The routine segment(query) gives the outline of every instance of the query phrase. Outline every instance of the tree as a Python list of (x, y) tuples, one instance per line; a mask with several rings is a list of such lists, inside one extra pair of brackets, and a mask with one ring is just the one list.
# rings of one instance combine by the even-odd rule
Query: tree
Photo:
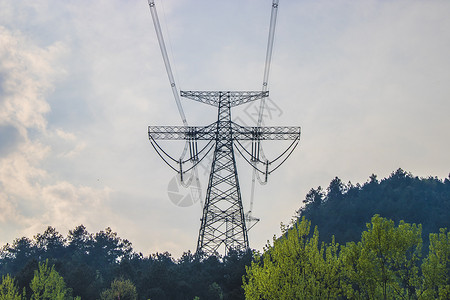
[(20, 300), (25, 299), (25, 295), (20, 294), (19, 290), (13, 278), (8, 274), (8, 275), (2, 277), (2, 281), (0, 285), (0, 300)]
[(324, 193), (320, 185), (317, 189), (312, 188), (307, 194), (305, 197), (305, 201), (304, 199), (303, 202), (306, 206), (307, 205), (311, 204), (313, 208), (314, 207), (319, 207), (322, 202), (324, 197)]
[(21, 237), (23, 238), (18, 238), (13, 241), (12, 245), (7, 244), (3, 246), (0, 254), (1, 262), (1, 274), (12, 274), (13, 276), (23, 268), (36, 255), (36, 248), (32, 241), (25, 237)]
[(86, 229), (85, 225), (78, 225), (74, 230), (70, 230), (67, 238), (68, 244), (68, 248), (71, 252), (74, 257), (79, 258), (83, 256), (88, 254), (92, 246), (93, 240), (92, 236)]
[(336, 201), (341, 200), (343, 195), (345, 191), (345, 186), (342, 182), (340, 178), (336, 177), (330, 182), (328, 189), (327, 187), (327, 201)]
[(132, 252), (132, 245), (128, 240), (124, 240), (118, 237), (117, 233), (112, 231), (112, 230), (109, 226), (105, 231), (101, 231), (95, 235), (90, 255), (93, 262), (97, 264), (105, 266), (114, 264), (125, 258), (129, 258)]
[(375, 174), (371, 174), (373, 175), (369, 176), (369, 182), (367, 183), (372, 184), (378, 184), (379, 182), (377, 178), (377, 175)]
[(30, 283), (30, 287), (32, 291), (31, 300), (35, 300), (56, 299), (58, 300), (71, 299), (70, 295), (71, 291), (66, 287), (64, 280), (58, 273), (54, 268), (54, 265), (50, 268), (48, 265), (48, 260), (44, 263), (39, 263), (39, 267)]
[(350, 298), (377, 298), (387, 299), (393, 296), (399, 298), (414, 299), (419, 291), (421, 285), (418, 266), (420, 261), (422, 241), (421, 236), (421, 225), (409, 224), (401, 221), (398, 227), (394, 227), (394, 222), (375, 215), (367, 226), (367, 231), (363, 232), (361, 241), (357, 244), (349, 243), (342, 248), (340, 256), (343, 263), (344, 282), (343, 286), (346, 296)]
[(424, 279), (424, 298), (429, 299), (450, 299), (450, 232), (446, 232), (446, 229), (441, 229), (439, 234), (430, 234), (430, 238), (429, 253), (422, 265), (422, 271)]
[(319, 246), (319, 234), (316, 227), (312, 237), (308, 237), (310, 233), (310, 222), (303, 218), (301, 222), (297, 222), (288, 230), (282, 227), (283, 234), (279, 239), (274, 238), (273, 246), (267, 245), (265, 253), (261, 255), (257, 254), (250, 267), (245, 268), (247, 272), (244, 278), (243, 286), (246, 299), (335, 299), (341, 295), (339, 274), (340, 264), (337, 252), (339, 246), (333, 242), (327, 247), (323, 244)]
[(101, 296), (101, 300), (133, 300), (137, 299), (137, 293), (136, 288), (133, 283), (129, 280), (117, 279), (115, 279), (111, 284), (110, 288), (102, 292)]
[(36, 246), (38, 251), (41, 256), (39, 259), (46, 258), (60, 258), (64, 256), (65, 252), (65, 245), (66, 241), (64, 237), (54, 228), (49, 225), (43, 234), (38, 234), (34, 237)]
[(251, 263), (253, 255), (253, 253), (251, 250), (243, 251), (234, 250), (230, 250), (227, 255), (223, 257), (222, 263), (223, 267), (223, 279), (221, 286), (223, 290), (224, 295), (224, 299), (234, 299), (232, 300), (244, 299), (244, 295), (242, 287), (242, 277), (245, 272), (245, 267)]
[(214, 282), (209, 286), (207, 295), (208, 299), (215, 300), (223, 300), (223, 292), (220, 286), (215, 282)]

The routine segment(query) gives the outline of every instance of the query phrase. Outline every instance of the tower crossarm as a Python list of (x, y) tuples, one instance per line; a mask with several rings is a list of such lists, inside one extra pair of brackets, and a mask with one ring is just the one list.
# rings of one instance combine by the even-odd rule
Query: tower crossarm
[(215, 122), (207, 126), (198, 126), (200, 127), (192, 126), (148, 126), (148, 133), (151, 140), (216, 140), (216, 131), (217, 123)]
[[(193, 126), (149, 126), (148, 129), (149, 138), (155, 140), (215, 140), (218, 138), (216, 129), (217, 127), (217, 121), (207, 126), (201, 126), (197, 127)], [(234, 140), (295, 140), (300, 138), (301, 132), (301, 127), (287, 126), (259, 127), (254, 127), (242, 126), (232, 122), (232, 136)]]
[(181, 97), (187, 98), (193, 100), (203, 103), (218, 107), (221, 98), (228, 97), (229, 99), (230, 107), (232, 107), (253, 101), (268, 97), (269, 93), (268, 91), (181, 91), (180, 93)]
[(284, 126), (264, 127), (248, 127), (239, 125), (233, 122), (232, 124), (233, 132), (233, 139), (238, 140), (295, 140), (300, 138), (301, 132), (301, 127)]

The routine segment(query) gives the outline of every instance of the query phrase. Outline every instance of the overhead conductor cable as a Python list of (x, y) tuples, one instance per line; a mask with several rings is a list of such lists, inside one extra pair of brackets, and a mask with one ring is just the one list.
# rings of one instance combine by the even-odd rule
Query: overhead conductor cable
[(149, 5), (151, 14), (158, 40), (160, 48), (163, 58), (166, 70), (178, 110), (184, 126), (188, 126), (184, 111), (181, 104), (180, 98), (175, 82), (169, 59), (164, 41), (164, 40), (155, 6), (154, 0), (148, 0)]
[[(268, 90), (268, 84), (271, 61), (273, 49), (274, 38), (276, 21), (277, 17), (278, 7), (278, 0), (273, 0), (272, 5), (269, 33), (267, 48), (263, 81), (262, 91), (265, 92)], [(262, 124), (263, 113), (265, 101), (265, 98), (262, 98), (259, 111), (258, 120), (257, 126), (260, 127)]]
[[(262, 91), (265, 92), (268, 90), (268, 84), (270, 67), (273, 49), (274, 38), (276, 21), (277, 17), (278, 7), (278, 0), (273, 0), (271, 14), (269, 30), (269, 34), (267, 46), (266, 55), (265, 65), (263, 79)], [(250, 200), (250, 208), (248, 214), (249, 219), (253, 218), (251, 216), (253, 208), (254, 197), (256, 181), (256, 177), (260, 178), (255, 167), (252, 174), (252, 180)], [(265, 99), (264, 96), (261, 100), (258, 114), (257, 127), (260, 127), (262, 124), (263, 115), (265, 103)], [(265, 177), (265, 182), (259, 181), (262, 183), (267, 183), (267, 173)], [(266, 164), (266, 172), (268, 172), (268, 164)]]
[[(186, 118), (181, 102), (178, 90), (176, 86), (168, 55), (163, 36), (160, 24), (155, 5), (154, 0), (148, 0), (148, 2), (154, 26), (158, 40), (161, 52), (172, 91), (173, 95), (175, 99), (178, 110), (184, 126), (188, 126)], [(193, 172), (194, 174), (192, 175), (195, 179), (198, 187), (199, 185), (199, 180), (197, 170), (195, 166), (198, 164), (194, 164)], [(180, 176), (182, 185), (186, 187), (183, 181), (182, 171), (180, 165)], [(187, 142), (181, 156), (184, 157), (187, 151)], [(201, 193), (199, 197), (201, 198)]]

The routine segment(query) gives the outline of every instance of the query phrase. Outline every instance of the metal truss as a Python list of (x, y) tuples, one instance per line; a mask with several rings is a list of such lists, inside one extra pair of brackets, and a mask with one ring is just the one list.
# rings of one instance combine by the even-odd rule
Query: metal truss
[[(148, 132), (150, 137), (156, 140), (187, 140), (191, 139), (200, 140), (217, 140), (221, 137), (217, 129), (219, 125), (217, 121), (205, 127), (185, 126), (148, 126)], [(301, 132), (301, 127), (295, 127), (280, 126), (274, 127), (245, 127), (232, 122), (231, 123), (231, 127), (233, 132), (232, 137), (235, 140), (294, 140), (298, 138)]]
[(253, 101), (258, 100), (265, 97), (268, 97), (269, 93), (268, 91), (229, 91), (225, 92), (221, 91), (181, 91), (180, 93), (182, 97), (183, 97), (200, 102), (214, 106), (218, 107), (221, 99), (226, 97), (229, 101), (230, 107), (232, 107)]

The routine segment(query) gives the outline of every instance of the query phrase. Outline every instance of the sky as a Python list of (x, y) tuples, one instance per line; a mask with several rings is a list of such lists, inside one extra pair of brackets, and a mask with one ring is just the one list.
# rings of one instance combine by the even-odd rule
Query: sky
[[(167, 251), (177, 258), (187, 250), (195, 251), (200, 223), (202, 199), (189, 188), (180, 187), (173, 172), (160, 160), (148, 141), (147, 125), (182, 125), (169, 84), (146, 0), (57, 1), (53, 0), (20, 1), (0, 0), (0, 246), (23, 236), (31, 238), (51, 225), (64, 235), (82, 223), (93, 234), (110, 226), (119, 236), (132, 242), (134, 250), (146, 254)], [(268, 184), (256, 186), (253, 215), (261, 219), (249, 232), (250, 247), (259, 250), (280, 231), (280, 223), (289, 224), (309, 190), (318, 186), (326, 187), (336, 175), (344, 182), (365, 183), (372, 173), (383, 179), (399, 168), (421, 177), (434, 176), (448, 178), (450, 170), (450, 100), (450, 32), (450, 1), (383, 1), (346, 1), (342, 0), (304, 1), (280, 0), (269, 86), (270, 95), (269, 108), (264, 120), (265, 125), (301, 126), (302, 134), (299, 146), (284, 165), (270, 176)], [(271, 7), (271, 0), (166, 0), (156, 2), (177, 85), (182, 90), (261, 90)], [(214, 108), (187, 100), (182, 100), (188, 123), (192, 125), (206, 125), (216, 120)], [(249, 209), (251, 170), (244, 162), (237, 160), (245, 212)], [(252, 125), (252, 115), (257, 107), (253, 104), (233, 110), (233, 119), (244, 125)], [(287, 144), (268, 142), (263, 146), (269, 158), (281, 152)], [(198, 169), (202, 198), (205, 193), (209, 169), (206, 163)], [(184, 144), (168, 142), (162, 145), (175, 156), (179, 156)], [(192, 202), (182, 206), (173, 196), (181, 195)]]

